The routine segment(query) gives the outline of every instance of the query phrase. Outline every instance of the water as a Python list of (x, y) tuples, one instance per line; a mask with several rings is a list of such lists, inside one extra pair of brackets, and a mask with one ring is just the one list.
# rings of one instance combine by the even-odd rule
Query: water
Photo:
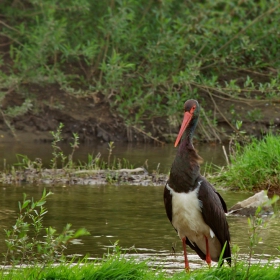
[[(22, 200), (22, 194), (26, 193), (29, 197), (40, 198), (44, 187), (55, 194), (48, 198), (47, 206), (48, 213), (44, 221), (44, 227), (51, 226), (60, 232), (67, 223), (71, 223), (74, 229), (84, 227), (92, 234), (82, 238), (82, 245), (73, 245), (69, 247), (68, 254), (84, 255), (89, 253), (91, 257), (98, 258), (108, 251), (116, 241), (132, 255), (142, 258), (151, 257), (159, 263), (163, 262), (166, 267), (183, 268), (183, 258), (181, 242), (167, 219), (163, 203), (163, 186), (157, 187), (121, 186), (108, 185), (82, 186), (33, 186), (29, 185), (13, 186), (6, 186), (0, 185), (0, 252), (4, 253), (5, 249), (4, 241), (5, 237), (4, 230), (9, 228), (14, 224), (18, 207), (18, 201)], [(154, 169), (160, 162), (162, 172), (168, 171), (175, 155), (175, 149), (170, 145), (162, 147), (143, 145), (117, 145), (114, 154), (118, 157), (128, 158), (136, 167), (142, 164), (145, 160), (149, 158), (149, 168)], [(263, 241), (255, 250), (255, 254), (280, 255), (276, 248), (280, 243), (279, 233), (280, 229), (279, 221), (273, 220), (262, 233)], [(243, 254), (248, 252), (249, 240), (247, 218), (230, 216), (228, 220), (233, 244), (237, 244)], [(211, 148), (207, 145), (199, 146), (199, 151), (206, 161), (210, 161), (216, 164), (223, 164), (224, 160), (221, 146), (215, 146)], [(48, 145), (34, 145), (27, 150), (28, 144), (24, 144), (20, 147), (12, 149), (13, 153), (17, 151), (27, 155), (31, 158), (40, 157), (46, 159), (51, 150), (47, 150)], [(252, 194), (220, 191), (229, 208), (237, 202), (250, 196)], [(77, 158), (84, 159), (89, 151), (94, 154), (101, 152), (107, 153), (107, 145), (95, 146), (85, 146), (80, 148)], [(201, 266), (201, 260), (189, 249), (188, 254), (192, 267)], [(12, 160), (4, 150), (8, 162)], [(175, 255), (172, 246), (175, 250)]]

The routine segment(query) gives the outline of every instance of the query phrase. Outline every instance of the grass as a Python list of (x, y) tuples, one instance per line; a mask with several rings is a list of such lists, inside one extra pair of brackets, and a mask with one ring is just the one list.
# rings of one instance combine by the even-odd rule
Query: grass
[(116, 256), (110, 258), (99, 263), (95, 262), (82, 264), (83, 263), (75, 264), (61, 264), (57, 266), (54, 265), (43, 268), (39, 265), (34, 267), (30, 267), (22, 269), (14, 269), (6, 274), (2, 276), (2, 279), (24, 279), (33, 280), (46, 279), (66, 279), (68, 280), (89, 279), (149, 279), (146, 276), (148, 272), (147, 264), (141, 263), (137, 264), (133, 261), (120, 257), (114, 257)]
[(252, 139), (252, 142), (243, 146), (237, 143), (233, 153), (230, 157), (230, 164), (225, 168), (219, 168), (219, 172), (213, 179), (213, 180), (223, 184), (224, 186), (235, 187), (242, 190), (263, 189), (275, 188), (279, 190), (280, 180), (280, 136), (275, 136), (271, 134), (267, 134), (262, 140)]
[(210, 269), (199, 269), (186, 273), (182, 268), (182, 271), (171, 274), (165, 272), (160, 268), (153, 269), (148, 266), (146, 262), (136, 262), (136, 260), (128, 259), (121, 255), (117, 254), (104, 259), (100, 262), (90, 262), (75, 264), (61, 264), (57, 266), (50, 266), (43, 268), (39, 265), (22, 269), (14, 269), (2, 275), (3, 280), (8, 279), (19, 280), (23, 279), (34, 280), (52, 280), (57, 279), (66, 280), (113, 280), (122, 279), (130, 280), (153, 279), (157, 280), (166, 279), (178, 280), (182, 279), (191, 280), (217, 279), (222, 280), (260, 280), (275, 280), (280, 279), (280, 267), (271, 263), (264, 265), (251, 265), (249, 276), (247, 273), (247, 268), (246, 264), (242, 262), (231, 268), (226, 266), (219, 268), (215, 267)]

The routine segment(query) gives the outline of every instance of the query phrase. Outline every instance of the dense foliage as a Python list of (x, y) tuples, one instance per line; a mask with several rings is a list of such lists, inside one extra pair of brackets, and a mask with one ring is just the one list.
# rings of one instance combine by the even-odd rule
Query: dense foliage
[[(150, 0), (107, 0), (101, 1), (79, 0), (39, 0), (17, 1), (3, 0), (1, 4), (0, 32), (1, 48), (1, 69), (0, 74), (1, 102), (8, 93), (15, 89), (23, 94), (25, 101), (22, 106), (0, 111), (7, 117), (17, 116), (32, 108), (32, 98), (36, 98), (29, 92), (22, 89), (24, 84), (47, 84), (54, 83), (70, 94), (81, 95), (95, 95), (100, 92), (110, 104), (125, 121), (127, 126), (141, 125), (147, 118), (151, 119), (162, 116), (169, 116), (169, 124), (177, 124), (176, 113), (182, 109), (182, 103), (177, 100), (207, 96), (215, 103), (215, 99), (237, 99), (241, 101), (279, 97), (280, 79), (278, 70), (280, 65), (279, 52), (280, 39), (279, 32), (280, 4), (275, 0), (262, 0), (234, 1), (216, 0), (212, 1)], [(204, 117), (211, 116), (211, 123), (215, 126), (215, 116), (205, 111)]]

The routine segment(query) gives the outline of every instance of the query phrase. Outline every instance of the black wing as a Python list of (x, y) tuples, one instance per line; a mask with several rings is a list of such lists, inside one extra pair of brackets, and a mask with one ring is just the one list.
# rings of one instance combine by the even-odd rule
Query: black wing
[[(172, 195), (171, 195), (169, 190), (168, 190), (165, 185), (164, 192), (164, 200), (165, 208), (167, 216), (171, 223), (172, 223)], [(169, 180), (166, 184), (167, 185), (169, 184)]]
[(225, 202), (221, 195), (217, 192), (215, 188), (203, 177), (201, 176), (200, 180), (202, 178), (207, 184), (218, 196), (222, 205), (224, 212), (227, 213), (228, 211), (227, 212), (227, 207)]
[(212, 230), (220, 242), (223, 248), (224, 244), (227, 243), (226, 247), (224, 252), (223, 259), (226, 259), (229, 264), (231, 263), (230, 234), (228, 225), (225, 214), (227, 210), (226, 204), (222, 198), (214, 188), (204, 177), (200, 176), (198, 179), (198, 182), (201, 182), (199, 192), (198, 197), (202, 203), (202, 215), (205, 222)]

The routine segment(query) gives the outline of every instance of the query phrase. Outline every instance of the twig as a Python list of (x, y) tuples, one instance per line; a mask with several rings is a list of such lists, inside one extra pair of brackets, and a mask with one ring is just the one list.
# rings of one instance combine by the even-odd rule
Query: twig
[(1, 44), (0, 43), (0, 47), (6, 46), (11, 44), (11, 41), (9, 41), (9, 42)]
[(228, 167), (230, 165), (229, 161), (225, 148), (224, 144), (222, 147), (224, 155), (225, 155), (226, 160)]
[[(272, 74), (268, 74), (257, 72), (252, 70), (240, 68), (236, 68), (238, 69), (233, 69), (238, 71), (241, 72), (246, 72), (261, 76), (270, 77), (271, 75)], [(256, 91), (255, 88), (254, 91)]]
[(13, 38), (7, 34), (6, 34), (2, 32), (0, 32), (0, 35), (4, 36), (15, 42), (20, 45), (22, 46), (24, 45), (17, 40)]
[(130, 173), (134, 173), (145, 172), (145, 169), (140, 167), (139, 168), (129, 169), (125, 169), (111, 170), (107, 171), (109, 170), (81, 170), (70, 173), (73, 174), (79, 174), (88, 173), (86, 174), (94, 173), (94, 174), (96, 173), (101, 174), (110, 172), (114, 172), (125, 173), (123, 172)]
[(216, 132), (216, 131), (214, 127), (211, 123), (209, 119), (205, 113), (206, 112), (202, 109), (201, 111), (203, 114), (207, 122), (213, 133), (216, 138), (217, 139), (218, 139), (220, 143), (222, 142), (219, 136)]
[(202, 129), (205, 135), (208, 139), (210, 142), (212, 140), (210, 136), (204, 127), (201, 123), (200, 120), (198, 124), (198, 125), (200, 129)]
[(216, 104), (216, 103), (210, 91), (208, 89), (207, 91), (208, 93), (216, 109), (217, 109), (220, 114), (232, 129), (238, 133), (240, 132), (228, 121), (228, 120), (223, 114), (220, 110)]
[(202, 46), (199, 50), (191, 59), (191, 61), (194, 61), (203, 50), (207, 45), (207, 42), (203, 45)]
[(166, 144), (165, 143), (150, 135), (144, 131), (140, 129), (135, 126), (132, 126), (132, 128), (133, 128), (139, 132), (150, 138), (159, 143), (162, 145)]
[[(231, 95), (219, 90), (216, 88), (204, 85), (201, 85), (197, 83), (193, 82), (191, 84), (207, 92), (209, 90), (215, 91), (216, 92), (220, 94), (228, 97), (228, 98), (217, 95), (213, 93), (211, 94), (214, 96), (220, 99), (230, 101), (238, 102), (242, 102), (249, 105), (250, 106), (256, 106), (251, 104), (252, 103), (264, 103), (268, 101), (266, 100), (258, 100), (245, 98), (235, 97), (231, 96)], [(224, 90), (231, 90), (233, 89), (223, 88), (221, 89)], [(278, 102), (278, 100), (269, 100), (272, 102)], [(243, 90), (241, 91), (245, 91), (247, 90)]]
[(9, 29), (10, 29), (18, 33), (19, 34), (20, 34), (22, 33), (18, 30), (10, 26), (4, 22), (0, 20), (0, 24), (1, 24), (8, 28)]
[(17, 141), (19, 140), (16, 133), (15, 134), (15, 130), (14, 128), (11, 124), (10, 122), (6, 117), (6, 116), (2, 110), (1, 108), (0, 111), (2, 115), (4, 121), (7, 126), (10, 130), (12, 134)]

